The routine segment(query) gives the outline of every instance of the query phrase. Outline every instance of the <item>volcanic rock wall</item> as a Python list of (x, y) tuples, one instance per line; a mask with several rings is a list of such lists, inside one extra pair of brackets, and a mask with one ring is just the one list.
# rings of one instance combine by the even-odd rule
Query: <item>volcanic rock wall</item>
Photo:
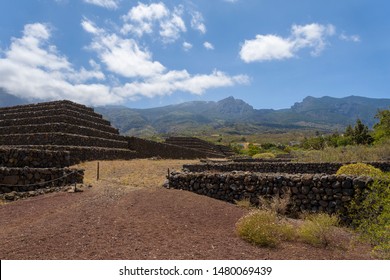
[(166, 139), (165, 143), (173, 145), (191, 149), (199, 151), (204, 152), (210, 155), (209, 157), (222, 158), (230, 156), (234, 154), (230, 149), (229, 147), (220, 145), (215, 145), (206, 141), (193, 137), (171, 137)]
[(102, 118), (102, 115), (95, 113), (93, 109), (79, 104), (68, 101), (56, 101), (50, 102), (4, 108), (0, 108), (0, 145), (12, 146), (16, 148), (49, 150), (54, 151), (66, 151), (70, 152), (70, 164), (76, 163), (80, 160), (113, 159), (130, 159), (135, 158), (135, 152), (128, 149), (128, 144), (126, 139), (119, 134), (118, 130), (110, 126), (110, 122)]
[[(236, 162), (234, 163), (222, 163), (194, 164), (184, 165), (183, 168), (191, 172), (215, 171), (218, 172), (241, 171), (255, 172), (268, 173), (288, 173), (292, 174), (305, 173), (309, 173), (313, 174), (318, 173), (335, 174), (340, 167), (346, 163), (306, 163), (284, 162), (249, 162), (251, 163), (243, 162)], [(390, 171), (390, 162), (367, 162), (367, 163), (384, 171)]]
[(213, 153), (210, 153), (206, 151), (192, 149), (180, 146), (146, 140), (134, 137), (127, 137), (129, 149), (136, 150), (137, 154), (137, 157), (145, 158), (152, 157), (159, 157), (167, 159), (194, 159), (212, 157), (217, 156)]
[(205, 195), (221, 200), (232, 202), (247, 198), (254, 204), (259, 203), (258, 196), (274, 196), (283, 193), (290, 192), (291, 196), (291, 209), (298, 211), (309, 211), (314, 212), (323, 211), (331, 214), (336, 213), (345, 214), (346, 206), (353, 197), (356, 189), (364, 189), (373, 180), (368, 177), (356, 177), (341, 175), (313, 174), (274, 174), (242, 172), (220, 173), (202, 173), (172, 172), (169, 177), (169, 188), (186, 190)]
[(43, 168), (47, 168), (58, 167), (56, 168), (66, 167), (70, 165), (70, 153), (67, 151), (54, 151), (35, 149), (27, 149), (7, 147), (0, 147), (0, 167), (26, 167)]

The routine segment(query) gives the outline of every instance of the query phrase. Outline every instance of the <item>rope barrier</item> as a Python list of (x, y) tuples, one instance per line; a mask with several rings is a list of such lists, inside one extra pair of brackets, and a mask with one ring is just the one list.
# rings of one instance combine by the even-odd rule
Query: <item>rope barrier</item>
[(51, 180), (39, 183), (30, 184), (20, 185), (14, 185), (4, 184), (0, 184), (0, 187), (23, 187), (38, 186), (48, 184), (53, 182), (58, 181), (64, 178), (68, 177), (73, 174), (80, 172), (78, 171), (72, 171), (72, 172), (61, 177)]

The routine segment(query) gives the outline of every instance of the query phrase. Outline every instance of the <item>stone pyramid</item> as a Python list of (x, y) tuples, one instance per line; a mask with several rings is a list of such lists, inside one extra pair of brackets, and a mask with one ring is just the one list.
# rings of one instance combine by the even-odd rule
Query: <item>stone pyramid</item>
[(130, 159), (135, 158), (135, 152), (128, 149), (128, 143), (125, 137), (119, 135), (118, 130), (111, 126), (110, 122), (106, 120), (100, 114), (95, 113), (93, 109), (67, 100), (41, 103), (34, 104), (0, 108), (0, 146), (10, 146), (13, 148), (64, 151), (70, 151), (71, 164), (86, 160), (121, 159)]

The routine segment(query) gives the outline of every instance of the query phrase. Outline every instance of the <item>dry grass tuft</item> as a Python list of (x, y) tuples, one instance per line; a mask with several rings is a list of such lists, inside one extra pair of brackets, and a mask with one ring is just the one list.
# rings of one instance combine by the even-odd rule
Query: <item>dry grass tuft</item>
[(306, 216), (302, 225), (299, 227), (298, 232), (300, 239), (309, 244), (314, 245), (312, 246), (326, 247), (331, 244), (333, 234), (335, 229), (339, 223), (337, 216), (331, 216), (325, 213), (318, 213), (312, 214)]
[(240, 200), (234, 200), (234, 202), (238, 207), (246, 209), (253, 209), (255, 206), (251, 203), (250, 198), (244, 198)]
[(253, 244), (263, 247), (275, 247), (283, 240), (292, 240), (295, 235), (294, 227), (286, 222), (285, 220), (280, 220), (275, 212), (263, 210), (256, 210), (251, 212), (247, 215), (243, 217), (237, 222), (236, 227), (236, 231), (239, 236), (245, 240)]

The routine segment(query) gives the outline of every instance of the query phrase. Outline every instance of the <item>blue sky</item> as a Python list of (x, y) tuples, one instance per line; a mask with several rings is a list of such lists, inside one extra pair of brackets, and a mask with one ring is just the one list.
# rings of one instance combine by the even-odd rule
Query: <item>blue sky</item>
[(309, 95), (317, 97), (326, 96), (341, 97), (356, 95), (377, 98), (390, 98), (390, 2), (382, 0), (316, 0), (192, 0), (181, 1), (85, 0), (2, 0), (0, 4), (0, 86), (16, 96), (37, 100), (68, 99), (88, 105), (120, 104), (135, 108), (153, 107), (195, 100), (215, 101), (231, 96), (242, 99), (256, 108), (287, 108)]

